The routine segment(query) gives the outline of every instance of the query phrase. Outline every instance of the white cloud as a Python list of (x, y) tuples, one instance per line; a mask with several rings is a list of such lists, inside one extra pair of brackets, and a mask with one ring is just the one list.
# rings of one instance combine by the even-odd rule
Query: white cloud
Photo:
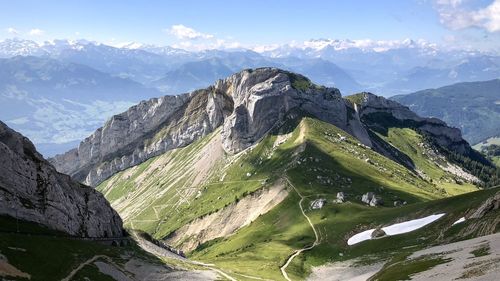
[(18, 35), (19, 34), (18, 30), (12, 27), (10, 27), (5, 30), (10, 34)]
[(181, 24), (177, 25), (173, 25), (168, 31), (169, 33), (182, 40), (186, 40), (205, 39), (210, 39), (214, 37), (213, 35), (199, 32), (189, 27), (187, 27)]
[(438, 5), (449, 6), (456, 7), (462, 4), (463, 2), (463, 0), (438, 0), (436, 1)]
[(462, 0), (437, 0), (436, 3), (441, 22), (449, 28), (455, 30), (463, 29), (473, 27), (484, 29), (490, 32), (500, 32), (500, 0), (495, 0), (486, 7), (473, 10), (464, 7)]
[(198, 51), (218, 49), (231, 49), (246, 48), (242, 44), (236, 41), (229, 41), (222, 39), (215, 39), (209, 40), (203, 42), (183, 41), (172, 45), (173, 48), (183, 49), (189, 51)]
[(46, 32), (42, 30), (37, 28), (33, 28), (35, 29), (31, 29), (29, 32), (29, 35), (34, 36), (40, 36), (44, 34)]
[(329, 47), (338, 51), (353, 48), (357, 48), (366, 51), (384, 52), (391, 49), (406, 48), (421, 48), (431, 51), (436, 49), (437, 45), (423, 39), (413, 40), (409, 39), (399, 40), (383, 40), (361, 39), (352, 40), (348, 39), (343, 40), (335, 39), (318, 39), (314, 40), (310, 40), (301, 42), (293, 41), (287, 44), (279, 45), (281, 44), (261, 45), (255, 46), (250, 49), (260, 53), (266, 52), (271, 54), (275, 51), (275, 53), (281, 55), (281, 52), (294, 49), (300, 49), (307, 52), (310, 51), (314, 52)]

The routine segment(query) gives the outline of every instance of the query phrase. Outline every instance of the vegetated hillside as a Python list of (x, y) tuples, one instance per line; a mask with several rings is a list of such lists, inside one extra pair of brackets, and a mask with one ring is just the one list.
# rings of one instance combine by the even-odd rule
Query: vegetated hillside
[(439, 118), (451, 125), (461, 129), (464, 138), (474, 145), (488, 138), (500, 135), (500, 98), (500, 78), (488, 81), (460, 83), (447, 86), (435, 89), (422, 90), (411, 94), (394, 96), (391, 99), (408, 106), (413, 111), (422, 116)]
[[(484, 192), (471, 203), (455, 198), (452, 204), (429, 201), (435, 199), (477, 190), (473, 185), (456, 181), (456, 176), (441, 169), (425, 155), (417, 154), (411, 155), (419, 168), (434, 167), (433, 171), (426, 180), (400, 165), (362, 145), (343, 131), (329, 124), (310, 118), (296, 117), (271, 133), (255, 146), (233, 156), (224, 155), (220, 148), (220, 136), (218, 131), (184, 148), (174, 150), (117, 174), (98, 187), (123, 217), (127, 227), (143, 230), (186, 252), (191, 258), (215, 264), (237, 277), (241, 274), (262, 278), (283, 279), (280, 267), (294, 250), (310, 245), (315, 239), (314, 233), (301, 214), (299, 204), (303, 207), (319, 234), (319, 244), (312, 250), (301, 254), (287, 269), (289, 276), (301, 279), (311, 270), (311, 266), (378, 253), (379, 258), (387, 258), (405, 246), (421, 245), (422, 232), (427, 235), (426, 244), (434, 241), (436, 232), (428, 230), (407, 235), (411, 240), (399, 237), (385, 238), (365, 249), (358, 246), (348, 247), (346, 241), (349, 236), (363, 229), (405, 219), (416, 218), (437, 212), (449, 213), (440, 224), (440, 229), (449, 229), (452, 223), (474, 206), (491, 196), (492, 191)], [(384, 207), (370, 207), (360, 201), (366, 192), (374, 192), (378, 198), (384, 201)], [(312, 202), (325, 199), (324, 208), (312, 210)], [(347, 202), (335, 203), (338, 192), (343, 192)], [(413, 138), (407, 140), (417, 147)], [(270, 200), (270, 194), (278, 200)], [(450, 236), (443, 240), (453, 240)]]
[(492, 143), (493, 144), (485, 145), (487, 146), (482, 146), (480, 151), (493, 163), (498, 167), (500, 167), (500, 145)]
[[(182, 272), (167, 265), (162, 261), (140, 249), (134, 240), (127, 236), (122, 227), (122, 221), (103, 196), (94, 189), (72, 180), (69, 176), (57, 173), (53, 167), (37, 152), (29, 140), (0, 122), (0, 275), (3, 280), (139, 280), (149, 280), (160, 278), (194, 280), (215, 280), (218, 274), (206, 270), (197, 272)], [(201, 265), (197, 269), (204, 269)]]
[[(87, 280), (98, 281), (121, 280), (154, 280), (160, 278), (168, 280), (215, 280), (217, 275), (208, 271), (184, 271), (165, 264), (165, 261), (145, 252), (131, 239), (116, 241), (116, 246), (109, 245), (112, 241), (102, 242), (75, 239), (63, 233), (48, 229), (38, 224), (6, 216), (0, 216), (0, 273), (3, 280), (27, 280), (40, 281), (63, 280)], [(203, 268), (198, 266), (198, 270)]]
[[(192, 93), (180, 114), (141, 138), (140, 151), (148, 151), (164, 142), (171, 145), (174, 138), (167, 135), (179, 136), (169, 122), (189, 124), (194, 128), (200, 124), (197, 117), (212, 116), (203, 120), (219, 120), (204, 129), (193, 141), (163, 150), (139, 164), (125, 167), (96, 186), (124, 218), (126, 227), (142, 230), (185, 252), (191, 258), (214, 264), (236, 278), (303, 279), (317, 266), (334, 261), (357, 258), (370, 253), (377, 259), (392, 257), (406, 247), (436, 243), (496, 232), (498, 221), (494, 215), (475, 220), (467, 214), (495, 193), (491, 190), (448, 201), (433, 201), (443, 198), (475, 191), (478, 185), (491, 186), (497, 181), (497, 170), (462, 139), (459, 131), (436, 119), (421, 118), (400, 104), (368, 93), (361, 93), (344, 99), (334, 90), (315, 85), (303, 76), (274, 69), (245, 70), (207, 90)], [(404, 220), (421, 217), (438, 212), (447, 213), (439, 222), (416, 232), (362, 243), (375, 247), (346, 246), (347, 239), (359, 231)], [(106, 127), (83, 145), (101, 144), (110, 127)], [(483, 224), (468, 232), (453, 233), (464, 225)], [(452, 228), (452, 223), (463, 215), (471, 219), (465, 224)], [(115, 135), (114, 157), (132, 150), (120, 148)], [(95, 176), (104, 170), (107, 164), (98, 162)], [(448, 231), (453, 235), (435, 236)], [(73, 152), (65, 157), (80, 157)], [(126, 134), (132, 136), (137, 133), (132, 130)]]

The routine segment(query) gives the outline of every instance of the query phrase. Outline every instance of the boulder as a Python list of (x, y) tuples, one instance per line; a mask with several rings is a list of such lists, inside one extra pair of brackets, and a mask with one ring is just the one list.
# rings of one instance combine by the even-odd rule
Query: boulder
[(321, 198), (319, 199), (314, 200), (311, 204), (311, 209), (321, 209), (324, 205), (326, 203), (326, 199)]
[(382, 198), (380, 196), (374, 195), (370, 201), (369, 205), (375, 207), (375, 206), (379, 206), (384, 204), (384, 202)]
[(238, 153), (254, 144), (273, 128), (286, 121), (287, 117), (294, 111), (306, 112), (324, 121), (335, 125), (356, 137), (361, 137), (370, 145), (368, 134), (359, 120), (348, 120), (348, 105), (342, 97), (338, 89), (318, 86), (303, 76), (275, 68), (259, 68), (250, 70), (244, 70), (225, 79), (217, 81), (213, 86), (186, 94), (156, 98), (141, 103), (120, 114), (114, 116), (90, 136), (80, 143), (79, 147), (61, 155), (56, 156), (49, 160), (59, 171), (70, 175), (76, 180), (92, 186), (97, 185), (117, 172), (139, 164), (150, 158), (176, 148), (185, 146), (221, 127), (222, 145), (225, 151), (230, 154)]
[(345, 192), (338, 192), (336, 196), (336, 199), (332, 201), (335, 203), (341, 203), (345, 202), (346, 197), (344, 193)]
[(336, 199), (342, 202), (346, 201), (345, 200), (345, 196), (344, 192), (338, 192), (336, 196)]
[(372, 239), (377, 238), (378, 238), (386, 236), (386, 233), (381, 228), (377, 228), (372, 232), (371, 237)]
[(366, 192), (362, 197), (361, 201), (366, 204), (372, 206), (376, 206), (383, 205), (383, 199), (379, 196), (375, 195), (375, 193), (371, 192)]
[(372, 192), (368, 192), (364, 194), (363, 193), (361, 201), (364, 203), (369, 205), (371, 201), (374, 196), (374, 193)]

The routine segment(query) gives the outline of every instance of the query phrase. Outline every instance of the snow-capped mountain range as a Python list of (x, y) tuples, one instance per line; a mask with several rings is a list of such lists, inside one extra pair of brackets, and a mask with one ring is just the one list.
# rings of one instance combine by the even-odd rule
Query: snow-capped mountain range
[[(50, 145), (73, 143), (81, 139), (106, 119), (140, 100), (167, 94), (176, 94), (208, 86), (217, 80), (244, 69), (271, 66), (301, 73), (316, 83), (339, 88), (344, 95), (366, 90), (385, 96), (408, 93), (428, 88), (434, 88), (458, 82), (489, 80), (500, 77), (500, 56), (467, 50), (450, 50), (422, 40), (395, 40), (391, 41), (319, 39), (286, 44), (234, 49), (212, 49), (200, 51), (189, 51), (169, 46), (159, 46), (134, 42), (119, 44), (113, 46), (88, 40), (55, 40), (38, 43), (34, 41), (14, 38), (0, 41), (0, 64), (7, 66), (0, 73), (2, 84), (0, 91), (0, 119), (32, 139), (37, 145), (44, 144), (50, 148), (38, 147), (44, 154), (51, 155), (60, 151)], [(14, 104), (21, 106), (22, 102), (30, 105), (23, 108), (44, 109), (44, 114), (40, 115), (40, 110), (12, 110)], [(78, 116), (81, 123), (69, 121), (68, 116)], [(99, 105), (97, 111), (90, 110), (96, 101)], [(46, 125), (42, 120), (52, 120)]]

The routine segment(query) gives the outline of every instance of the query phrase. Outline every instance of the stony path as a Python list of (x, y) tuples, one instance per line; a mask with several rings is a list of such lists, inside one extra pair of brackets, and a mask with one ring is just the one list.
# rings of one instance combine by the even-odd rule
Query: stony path
[(289, 281), (292, 281), (289, 277), (286, 272), (286, 269), (296, 256), (300, 255), (303, 252), (309, 250), (313, 248), (319, 244), (319, 237), (317, 232), (313, 224), (308, 216), (306, 215), (302, 206), (302, 203), (305, 197), (300, 193), (287, 177), (285, 177), (286, 180), (292, 187), (299, 196), (301, 199), (299, 202), (299, 206), (303, 215), (307, 220), (313, 231), (315, 235), (315, 240), (313, 244), (311, 245), (295, 251), (288, 259), (286, 262), (280, 269), (285, 279)]
[(60, 280), (63, 281), (70, 281), (76, 273), (80, 270), (85, 266), (95, 261), (100, 258), (107, 259), (109, 259), (110, 258), (104, 255), (97, 255), (93, 257), (82, 263), (76, 268), (72, 270), (68, 276)]
[(197, 261), (193, 261), (173, 253), (146, 240), (135, 234), (131, 236), (136, 240), (138, 245), (144, 250), (156, 256), (171, 258), (180, 260), (187, 263), (204, 267), (209, 270), (214, 271), (231, 281), (236, 281), (236, 279), (232, 277), (228, 274), (217, 268), (212, 264), (208, 264), (201, 262)]

